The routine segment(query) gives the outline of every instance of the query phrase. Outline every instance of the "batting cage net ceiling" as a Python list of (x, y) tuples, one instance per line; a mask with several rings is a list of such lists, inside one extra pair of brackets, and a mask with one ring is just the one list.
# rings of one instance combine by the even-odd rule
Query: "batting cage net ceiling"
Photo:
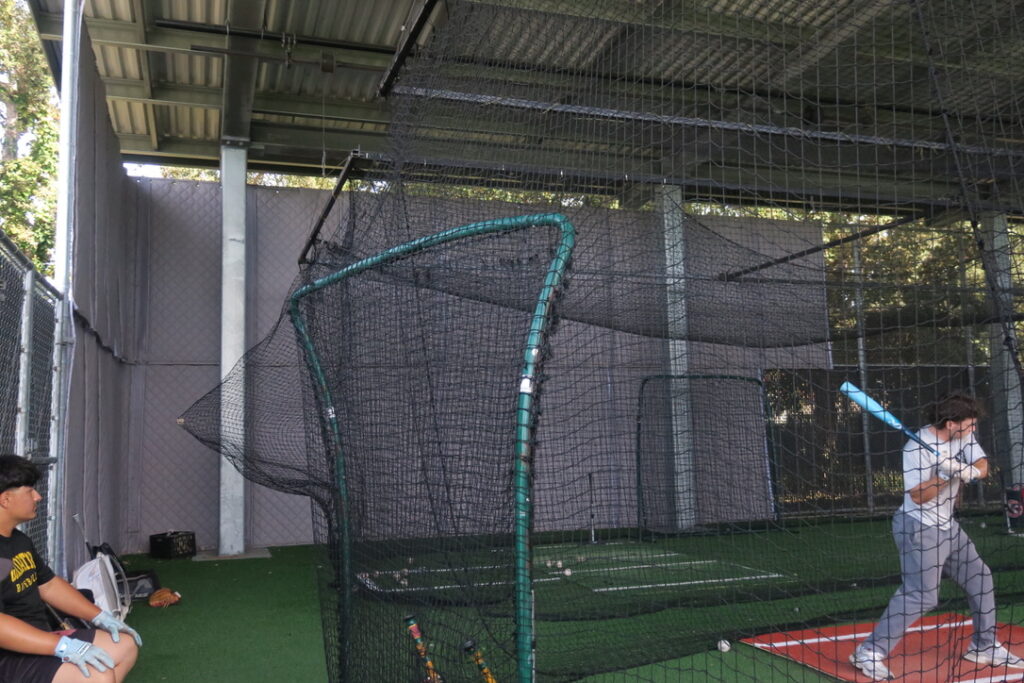
[[(326, 653), (332, 680), (349, 681), (480, 680), (479, 652), (500, 681), (630, 680), (738, 680), (764, 663), (775, 680), (804, 680), (804, 670), (777, 666), (739, 648), (722, 661), (700, 654), (715, 642), (878, 616), (899, 579), (885, 520), (902, 499), (901, 437), (867, 421), (836, 389), (851, 380), (916, 427), (930, 401), (953, 388), (973, 392), (991, 408), (978, 437), (991, 456), (993, 475), (964, 495), (963, 514), (997, 514), (1004, 487), (1024, 479), (1017, 333), (1022, 157), (1022, 75), (1012, 54), (1024, 38), (1024, 15), (1014, 3), (893, 2), (765, 3), (448, 1), (448, 21), (406, 65), (389, 95), (393, 114), (387, 154), (363, 157), (327, 228), (313, 242), (276, 328), (212, 391), (183, 415), (184, 426), (261, 485), (310, 496), (324, 556), (322, 581)], [(1019, 564), (996, 517), (980, 543), (989, 564), (1015, 577)], [(1022, 588), (1008, 578), (999, 605), (1009, 611)]]

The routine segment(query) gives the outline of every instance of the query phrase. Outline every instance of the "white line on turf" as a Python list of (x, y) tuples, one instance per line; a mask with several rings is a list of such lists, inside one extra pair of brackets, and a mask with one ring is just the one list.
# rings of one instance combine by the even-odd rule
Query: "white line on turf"
[[(866, 638), (871, 632), (865, 632), (861, 633), (855, 633), (836, 636), (828, 636), (806, 639), (798, 639), (773, 643), (754, 643), (755, 646), (764, 649), (768, 649), (801, 645), (814, 644), (824, 642), (837, 642), (855, 639)], [(934, 624), (909, 628), (907, 632), (921, 632), (931, 630), (935, 630), (955, 628), (973, 623), (969, 621), (958, 621), (939, 624)]]
[(641, 569), (654, 569), (683, 566), (691, 566), (713, 564), (717, 562), (713, 560), (707, 561), (692, 561), (672, 563), (661, 563), (600, 568), (574, 569), (573, 573), (605, 573), (619, 571), (625, 571)]
[(591, 589), (594, 592), (609, 592), (647, 589), (712, 584), (765, 579), (776, 578), (781, 578), (785, 575), (773, 573), (774, 574), (766, 574), (750, 576), (700, 580), (681, 582), (675, 582), (629, 586), (621, 586)]
[[(371, 580), (360, 576), (361, 581), (372, 591), (378, 593), (405, 593), (472, 588), (482, 588), (506, 585), (513, 585), (514, 581), (499, 581), (475, 583), (464, 585), (459, 584), (447, 585), (437, 585), (413, 587), (389, 588), (383, 588)], [(533, 583), (558, 581), (560, 578), (541, 578), (533, 580)]]

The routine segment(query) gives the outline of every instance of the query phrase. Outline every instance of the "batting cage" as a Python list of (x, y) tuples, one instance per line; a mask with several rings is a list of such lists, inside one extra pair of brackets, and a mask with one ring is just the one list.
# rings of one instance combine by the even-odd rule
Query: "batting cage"
[[(256, 483), (311, 497), (323, 560), (319, 567), (327, 666), (333, 681), (769, 681), (864, 680), (847, 658), (870, 633), (903, 578), (890, 520), (904, 501), (903, 431), (872, 417), (838, 389), (847, 382), (862, 389), (913, 432), (929, 423), (928, 405), (955, 389), (985, 405), (976, 435), (988, 468), (958, 485), (954, 515), (992, 573), (999, 641), (1024, 653), (1020, 484), (1024, 483), (1024, 421), (1018, 341), (1024, 164), (1024, 5), (1011, 1), (660, 2), (619, 0), (518, 2), (448, 1), (445, 18), (405, 65), (391, 92), (391, 153), (361, 157), (327, 229), (314, 235), (278, 325), (219, 385), (184, 414), (182, 424)], [(1024, 671), (961, 659), (972, 633), (972, 598), (947, 580), (929, 613), (885, 660), (903, 680), (1024, 680)]]

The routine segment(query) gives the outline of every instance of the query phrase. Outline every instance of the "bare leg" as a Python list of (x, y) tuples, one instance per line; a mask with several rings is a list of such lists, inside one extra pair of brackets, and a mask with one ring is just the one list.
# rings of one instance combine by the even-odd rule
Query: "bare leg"
[(90, 675), (87, 679), (81, 672), (77, 665), (71, 664), (62, 665), (53, 679), (53, 683), (121, 683), (133, 667), (138, 655), (138, 648), (133, 639), (129, 636), (122, 634), (118, 643), (114, 643), (107, 631), (97, 631), (93, 643), (107, 652), (114, 659), (115, 665), (114, 669), (102, 673), (90, 667)]

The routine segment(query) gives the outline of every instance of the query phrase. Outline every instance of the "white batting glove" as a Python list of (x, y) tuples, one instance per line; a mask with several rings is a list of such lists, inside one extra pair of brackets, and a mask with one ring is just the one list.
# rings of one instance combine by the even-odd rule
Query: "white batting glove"
[(939, 477), (945, 480), (958, 479), (966, 483), (981, 477), (980, 470), (972, 465), (965, 463), (961, 463), (951, 456), (947, 456), (939, 461)]

